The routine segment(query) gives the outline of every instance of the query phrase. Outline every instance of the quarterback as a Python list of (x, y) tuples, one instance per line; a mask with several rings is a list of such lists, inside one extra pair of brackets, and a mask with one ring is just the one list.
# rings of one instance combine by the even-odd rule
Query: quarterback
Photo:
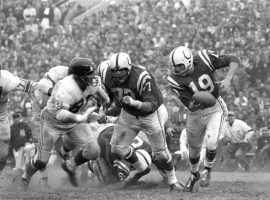
[[(234, 74), (239, 64), (238, 59), (232, 55), (219, 55), (212, 51), (206, 50), (198, 51), (198, 54), (193, 55), (190, 49), (184, 46), (179, 46), (170, 53), (170, 63), (173, 69), (171, 76), (168, 77), (168, 81), (172, 89), (178, 96), (181, 101), (189, 110), (186, 129), (187, 135), (187, 139), (189, 150), (189, 155), (191, 176), (184, 190), (192, 192), (196, 182), (200, 180), (199, 165), (201, 148), (204, 140), (206, 149), (204, 164), (204, 168), (201, 179), (200, 184), (203, 188), (209, 186), (211, 169), (215, 160), (218, 144), (219, 137), (222, 132), (223, 127), (227, 113), (227, 107), (219, 93), (219, 87), (215, 80), (215, 71), (225, 67), (230, 67), (225, 79), (221, 83), (221, 87), (229, 88)], [(192, 98), (193, 94), (199, 91), (208, 91), (215, 97), (216, 101), (215, 105), (208, 107), (204, 107)]]
[(119, 115), (119, 119), (116, 123), (111, 140), (111, 152), (114, 153), (119, 160), (123, 159), (132, 164), (139, 174), (140, 173), (144, 174), (146, 169), (148, 171), (147, 165), (139, 160), (134, 150), (130, 146), (141, 129), (144, 132), (150, 141), (154, 157), (154, 158), (158, 160), (166, 171), (169, 185), (172, 190), (182, 190), (181, 184), (178, 182), (173, 165), (172, 157), (169, 151), (166, 143), (164, 127), (165, 122), (168, 115), (167, 111), (163, 103), (163, 98), (161, 92), (158, 88), (151, 74), (143, 67), (138, 67), (131, 64), (130, 56), (127, 53), (122, 52), (113, 54), (110, 60), (110, 68), (108, 69), (104, 78), (104, 85), (110, 97), (114, 102), (117, 109), (113, 109), (114, 113), (109, 109), (105, 114), (115, 116)]
[(10, 126), (8, 117), (7, 104), (8, 99), (9, 95), (12, 91), (19, 91), (31, 93), (35, 90), (36, 86), (36, 82), (34, 82), (20, 78), (5, 70), (0, 70), (0, 131), (0, 175), (5, 165), (7, 160), (8, 152), (10, 137)]
[(96, 159), (99, 154), (99, 147), (96, 138), (86, 123), (99, 119), (99, 115), (92, 112), (97, 108), (95, 107), (86, 108), (88, 101), (94, 94), (98, 93), (102, 96), (104, 100), (108, 102), (109, 98), (101, 86), (101, 82), (94, 73), (95, 67), (92, 62), (85, 58), (77, 57), (72, 60), (68, 70), (68, 76), (57, 82), (55, 86), (52, 89), (51, 95), (45, 107), (42, 111), (40, 116), (41, 122), (41, 130), (37, 152), (33, 159), (27, 164), (26, 170), (22, 177), (22, 183), (24, 188), (26, 190), (32, 176), (39, 170), (43, 170), (46, 166), (51, 154), (56, 140), (60, 135), (64, 134), (64, 146), (71, 150), (74, 146), (74, 143), (83, 148), (73, 158), (65, 161), (62, 165), (63, 169), (68, 173), (70, 181), (74, 186), (78, 186), (76, 178), (76, 167), (92, 159)]

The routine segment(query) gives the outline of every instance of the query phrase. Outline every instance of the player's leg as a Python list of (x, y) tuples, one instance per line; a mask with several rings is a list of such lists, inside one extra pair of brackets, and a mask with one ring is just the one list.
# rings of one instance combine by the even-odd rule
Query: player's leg
[(152, 114), (142, 118), (139, 118), (140, 124), (141, 122), (142, 131), (144, 131), (148, 138), (151, 145), (154, 156), (154, 159), (157, 159), (160, 164), (164, 169), (165, 170), (169, 185), (170, 185), (171, 189), (182, 190), (182, 187), (179, 182), (176, 176), (171, 153), (170, 153), (166, 143), (166, 139), (164, 127), (165, 122), (168, 118), (168, 114), (166, 108), (162, 105), (157, 111)]
[(225, 113), (221, 110), (220, 110), (211, 115), (207, 122), (205, 134), (205, 138), (204, 140), (206, 148), (204, 163), (204, 169), (202, 173), (202, 176), (200, 184), (203, 187), (207, 187), (210, 183), (211, 175), (211, 171), (214, 164), (218, 148), (219, 139), (221, 134), (222, 133), (225, 122), (225, 117), (226, 117)]
[(200, 113), (189, 113), (189, 116), (187, 120), (187, 140), (189, 152), (189, 162), (191, 175), (185, 186), (185, 191), (190, 192), (196, 192), (197, 190), (197, 183), (200, 179), (199, 166), (201, 152), (202, 142), (203, 144), (204, 130), (204, 125), (201, 119)]
[(113, 134), (111, 140), (110, 145), (111, 143), (111, 152), (114, 153), (119, 160), (123, 159), (130, 163), (137, 171), (138, 172), (142, 172), (147, 169), (147, 165), (139, 160), (137, 155), (136, 155), (134, 150), (130, 146), (140, 129), (139, 130), (138, 122), (137, 118), (131, 115), (125, 111), (122, 111), (120, 115), (119, 119), (115, 126)]
[[(77, 187), (79, 186), (76, 175), (76, 171), (77, 167), (91, 160), (97, 159), (100, 153), (100, 148), (97, 141), (97, 136), (93, 133), (88, 125), (84, 123), (80, 123), (72, 130), (65, 135), (69, 137), (75, 142), (71, 144), (73, 144), (79, 145), (78, 146), (82, 148), (77, 152), (75, 156), (67, 160), (63, 163), (62, 162), (62, 167), (67, 173), (69, 177), (70, 181), (73, 186)], [(71, 140), (65, 140), (63, 142), (63, 146), (69, 147), (68, 146), (72, 143), (64, 143)]]
[(8, 158), (9, 149), (10, 133), (10, 128), (9, 121), (7, 117), (6, 117), (2, 120), (0, 120), (0, 154), (0, 176), (6, 164), (6, 162)]
[(46, 125), (42, 125), (41, 127), (41, 131), (40, 136), (38, 141), (37, 150), (34, 157), (30, 159), (30, 160), (26, 165), (26, 169), (23, 175), (22, 176), (22, 188), (26, 190), (31, 179), (34, 174), (39, 170), (41, 170), (41, 171), (45, 169), (48, 162), (53, 149), (54, 145), (57, 135), (57, 131), (54, 129)]

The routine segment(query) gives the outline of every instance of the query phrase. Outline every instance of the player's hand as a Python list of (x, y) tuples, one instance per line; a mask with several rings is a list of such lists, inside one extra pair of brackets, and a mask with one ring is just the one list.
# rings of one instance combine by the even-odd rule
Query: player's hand
[(193, 112), (199, 109), (203, 109), (204, 108), (203, 105), (202, 105), (196, 101), (194, 100), (188, 104), (190, 105), (188, 106), (190, 111)]
[(228, 79), (224, 79), (219, 83), (221, 83), (220, 86), (222, 88), (227, 92), (229, 92), (231, 89), (231, 79), (226, 78)]
[(124, 96), (122, 99), (122, 103), (126, 104), (127, 105), (131, 106), (139, 110), (140, 110), (142, 106), (142, 102), (138, 100), (134, 100), (132, 97), (128, 96)]
[(125, 96), (122, 98), (122, 102), (127, 105), (131, 105), (133, 103), (134, 99), (129, 96)]
[(166, 130), (166, 132), (170, 137), (174, 137), (173, 136), (174, 129), (170, 127), (169, 126)]
[(97, 120), (98, 123), (101, 124), (107, 123), (108, 119), (106, 114), (104, 112), (102, 115), (101, 113), (100, 119)]
[(181, 156), (182, 158), (182, 160), (189, 160), (189, 155), (188, 150), (184, 151), (183, 151)]

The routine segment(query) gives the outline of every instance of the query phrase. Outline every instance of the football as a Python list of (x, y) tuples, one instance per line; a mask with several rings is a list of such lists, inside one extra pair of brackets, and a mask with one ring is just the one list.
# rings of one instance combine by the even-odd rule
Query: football
[(215, 97), (209, 92), (207, 91), (199, 91), (193, 94), (192, 98), (205, 107), (211, 107), (215, 105), (216, 101)]

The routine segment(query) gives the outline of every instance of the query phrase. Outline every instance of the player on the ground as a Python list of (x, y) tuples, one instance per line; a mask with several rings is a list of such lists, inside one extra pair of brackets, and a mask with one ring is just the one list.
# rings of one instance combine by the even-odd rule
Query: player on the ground
[[(120, 160), (123, 159), (132, 164), (138, 173), (145, 174), (148, 170), (148, 166), (138, 160), (138, 157), (130, 146), (134, 139), (141, 129), (146, 135), (150, 141), (154, 157), (159, 161), (166, 171), (169, 185), (172, 190), (182, 190), (182, 185), (178, 182), (173, 165), (172, 157), (168, 149), (165, 138), (164, 124), (165, 122), (164, 117), (168, 116), (167, 110), (163, 104), (163, 98), (161, 93), (157, 86), (153, 77), (144, 67), (138, 67), (131, 64), (130, 56), (127, 53), (121, 52), (113, 55), (110, 60), (110, 67), (107, 71), (106, 76), (104, 79), (104, 84), (111, 98), (115, 104), (115, 109), (106, 111), (106, 114), (115, 116), (119, 114), (119, 119), (116, 124), (111, 141), (111, 150)], [(129, 180), (132, 182), (132, 178), (137, 178), (133, 177)]]
[(31, 93), (34, 92), (37, 83), (24, 79), (18, 77), (14, 75), (10, 72), (5, 70), (0, 70), (0, 131), (0, 173), (1, 175), (3, 169), (4, 169), (8, 156), (9, 143), (10, 139), (10, 126), (8, 116), (7, 103), (9, 95), (12, 91), (19, 91)]
[[(114, 128), (114, 124), (111, 124), (111, 126), (107, 126), (104, 130), (102, 130), (98, 137), (98, 142), (100, 146), (101, 151), (100, 156), (98, 159), (90, 161), (88, 166), (91, 171), (96, 175), (100, 183), (109, 184), (114, 183), (119, 181), (123, 181), (129, 176), (131, 164), (123, 160), (119, 160), (111, 151), (111, 147), (110, 142)], [(134, 141), (131, 145), (134, 150), (139, 148), (144, 150), (148, 155), (150, 158), (151, 152), (151, 146), (139, 137), (137, 137), (139, 136), (135, 137)], [(146, 157), (146, 162), (150, 163)]]
[[(221, 83), (221, 86), (228, 90), (230, 86), (233, 76), (238, 66), (239, 61), (235, 56), (229, 55), (219, 55), (207, 50), (198, 51), (198, 54), (193, 55), (190, 49), (184, 46), (179, 46), (170, 53), (170, 62), (173, 67), (172, 75), (168, 77), (168, 81), (172, 89), (178, 96), (181, 101), (189, 110), (187, 121), (187, 138), (189, 150), (190, 166), (191, 175), (185, 190), (192, 191), (196, 182), (200, 179), (199, 164), (201, 148), (205, 138), (206, 151), (204, 163), (204, 168), (201, 179), (200, 186), (209, 186), (211, 169), (214, 163), (217, 151), (219, 137), (221, 133), (227, 112), (227, 107), (219, 93), (219, 87), (215, 81), (215, 70), (226, 67), (230, 67), (226, 77)], [(216, 99), (216, 103), (213, 107), (204, 108), (198, 103), (193, 100), (192, 95), (199, 91), (209, 91)]]
[(39, 147), (35, 156), (28, 164), (25, 172), (22, 177), (22, 184), (26, 190), (32, 176), (39, 170), (44, 170), (49, 159), (56, 140), (61, 134), (64, 134), (64, 146), (71, 150), (74, 148), (74, 143), (83, 148), (78, 151), (74, 158), (65, 161), (62, 165), (63, 169), (68, 173), (70, 181), (74, 186), (78, 186), (76, 175), (76, 167), (91, 159), (95, 159), (98, 157), (100, 150), (95, 137), (87, 123), (99, 119), (99, 115), (92, 112), (97, 108), (93, 107), (87, 108), (88, 100), (97, 93), (101, 95), (105, 101), (109, 102), (109, 98), (104, 90), (102, 89), (100, 80), (94, 73), (95, 67), (89, 59), (77, 57), (72, 60), (68, 72), (68, 76), (61, 80), (53, 87), (51, 95), (46, 106), (42, 111), (41, 116), (41, 134), (39, 140)]

